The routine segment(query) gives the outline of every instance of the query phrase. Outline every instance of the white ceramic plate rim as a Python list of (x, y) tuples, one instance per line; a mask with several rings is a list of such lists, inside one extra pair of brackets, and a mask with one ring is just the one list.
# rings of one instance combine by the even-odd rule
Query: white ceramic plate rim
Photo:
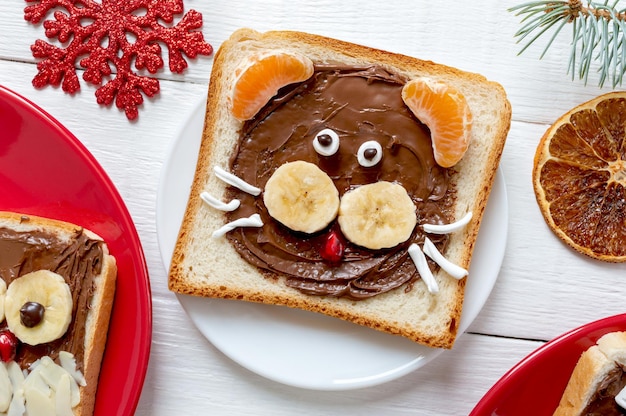
[[(319, 314), (277, 306), (227, 300), (177, 295), (179, 301), (195, 326), (216, 347), (228, 357), (242, 366), (266, 378), (291, 386), (317, 390), (346, 390), (372, 386), (398, 378), (421, 367), (441, 354), (445, 350), (426, 347), (400, 337), (383, 333)], [(158, 241), (163, 263), (168, 268), (192, 183), (204, 123), (205, 101), (201, 100), (194, 109), (173, 142), (163, 166), (157, 196), (156, 219)], [(468, 281), (459, 332), (463, 333), (480, 312), (497, 279), (504, 255), (508, 230), (508, 203), (503, 174), (498, 170), (476, 243)]]

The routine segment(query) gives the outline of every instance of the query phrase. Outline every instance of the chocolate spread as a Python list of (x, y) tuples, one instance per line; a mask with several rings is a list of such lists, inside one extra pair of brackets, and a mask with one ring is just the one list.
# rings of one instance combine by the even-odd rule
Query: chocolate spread
[[(346, 246), (342, 261), (337, 264), (322, 260), (320, 251), (329, 232), (341, 233), (336, 219), (324, 230), (312, 235), (300, 234), (288, 229), (268, 215), (262, 196), (254, 197), (230, 187), (227, 197), (241, 199), (241, 207), (227, 216), (228, 221), (259, 213), (264, 224), (261, 228), (239, 228), (228, 234), (228, 238), (243, 258), (265, 271), (268, 276), (287, 275), (286, 284), (308, 294), (338, 296), (361, 299), (385, 292), (416, 280), (419, 276), (407, 252), (410, 243), (423, 243), (424, 236), (420, 223), (449, 223), (454, 196), (448, 170), (437, 165), (434, 159), (429, 130), (408, 109), (400, 96), (405, 79), (378, 66), (351, 67), (325, 65), (317, 67), (312, 78), (295, 86), (286, 87), (253, 119), (244, 124), (238, 145), (231, 158), (231, 172), (248, 182), (262, 189), (273, 172), (284, 163), (301, 160), (316, 164), (331, 177), (341, 196), (354, 187), (383, 180), (402, 184), (416, 206), (417, 224), (409, 240), (390, 249), (371, 250), (352, 244), (341, 237)], [(331, 156), (321, 156), (313, 149), (312, 140), (324, 127), (334, 130), (340, 137), (339, 151)], [(377, 140), (383, 148), (383, 160), (374, 167), (362, 167), (357, 160), (359, 145), (370, 140)], [(441, 251), (447, 243), (447, 236), (429, 236)]]
[[(82, 371), (84, 356), (85, 325), (90, 302), (94, 289), (94, 277), (100, 273), (102, 265), (102, 242), (90, 239), (82, 230), (76, 231), (69, 241), (62, 241), (53, 235), (44, 231), (17, 232), (10, 229), (0, 227), (0, 276), (8, 285), (17, 278), (32, 271), (45, 269), (61, 274), (71, 289), (73, 303), (72, 320), (66, 333), (59, 339), (49, 343), (32, 346), (20, 343), (15, 360), (24, 369), (37, 359), (46, 355), (55, 359), (60, 351), (68, 351), (76, 357), (77, 368)], [(0, 329), (6, 329), (6, 320), (0, 324)]]
[(626, 415), (626, 410), (617, 405), (615, 398), (626, 385), (626, 374), (621, 367), (617, 367), (609, 373), (599, 385), (597, 390), (587, 406), (581, 415), (590, 416), (617, 416)]

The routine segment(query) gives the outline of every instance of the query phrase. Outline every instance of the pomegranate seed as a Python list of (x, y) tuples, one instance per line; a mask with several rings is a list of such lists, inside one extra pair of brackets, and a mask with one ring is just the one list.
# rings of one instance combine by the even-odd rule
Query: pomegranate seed
[(8, 330), (2, 330), (0, 333), (0, 360), (3, 362), (7, 362), (12, 360), (15, 358), (18, 344), (18, 340), (16, 336), (12, 332)]
[(337, 263), (341, 261), (345, 247), (343, 242), (340, 239), (337, 233), (333, 231), (334, 232), (329, 233), (324, 245), (321, 250), (320, 254), (323, 259), (333, 263)]

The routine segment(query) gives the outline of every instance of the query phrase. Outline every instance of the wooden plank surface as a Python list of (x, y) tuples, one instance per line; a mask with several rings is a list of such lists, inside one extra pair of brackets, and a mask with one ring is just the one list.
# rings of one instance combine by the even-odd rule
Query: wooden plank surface
[(24, 1), (0, 1), (0, 83), (38, 104), (72, 131), (98, 159), (121, 193), (137, 226), (149, 267), (152, 288), (154, 320), (152, 354), (137, 415), (213, 414), (218, 415), (289, 415), (364, 414), (406, 415), (411, 414), (467, 414), (487, 390), (513, 365), (545, 341), (587, 322), (624, 311), (624, 265), (600, 263), (577, 254), (560, 242), (545, 225), (535, 200), (530, 177), (536, 145), (550, 123), (572, 107), (611, 89), (597, 87), (594, 73), (587, 85), (565, 74), (569, 50), (569, 33), (563, 32), (548, 55), (540, 60), (541, 43), (520, 56), (513, 35), (519, 27), (519, 18), (506, 10), (516, 2), (475, 2), (335, 1), (300, 2), (279, 0), (223, 2), (204, 0), (187, 0), (184, 5), (204, 13), (204, 36), (216, 49), (233, 30), (245, 26), (260, 30), (291, 29), (308, 31), (438, 62), (481, 74), (504, 85), (513, 109), (513, 121), (501, 165), (508, 197), (509, 229), (506, 252), (499, 278), (482, 312), (453, 349), (414, 373), (380, 386), (344, 392), (316, 392), (286, 386), (266, 380), (232, 362), (206, 340), (191, 323), (174, 295), (167, 290), (167, 276), (158, 247), (155, 210), (161, 168), (171, 145), (198, 102), (206, 95), (212, 58), (195, 59), (183, 76), (160, 71), (161, 94), (145, 102), (137, 122), (130, 122), (116, 109), (97, 106), (93, 87), (82, 84), (82, 90), (73, 97), (56, 88), (33, 89), (31, 82), (37, 70), (29, 48), (36, 38), (44, 38), (42, 25), (32, 25), (23, 20)]

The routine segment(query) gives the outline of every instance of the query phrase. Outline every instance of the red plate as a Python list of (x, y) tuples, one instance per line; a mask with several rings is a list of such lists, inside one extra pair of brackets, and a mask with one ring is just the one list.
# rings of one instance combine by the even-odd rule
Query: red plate
[(126, 206), (109, 178), (95, 159), (73, 135), (57, 121), (31, 102), (0, 86), (0, 210), (14, 211), (72, 222), (93, 230), (105, 239), (118, 264), (118, 275), (115, 299), (97, 394), (95, 415), (133, 415), (137, 405), (146, 373), (151, 343), (152, 324), (150, 288), (146, 264), (140, 241)]
[(595, 343), (603, 335), (610, 332), (626, 330), (626, 314), (620, 314), (589, 323), (564, 334), (540, 347), (521, 361), (511, 369), (492, 387), (471, 412), (469, 416), (503, 416), (552, 415), (558, 404), (572, 372), (581, 354)]

